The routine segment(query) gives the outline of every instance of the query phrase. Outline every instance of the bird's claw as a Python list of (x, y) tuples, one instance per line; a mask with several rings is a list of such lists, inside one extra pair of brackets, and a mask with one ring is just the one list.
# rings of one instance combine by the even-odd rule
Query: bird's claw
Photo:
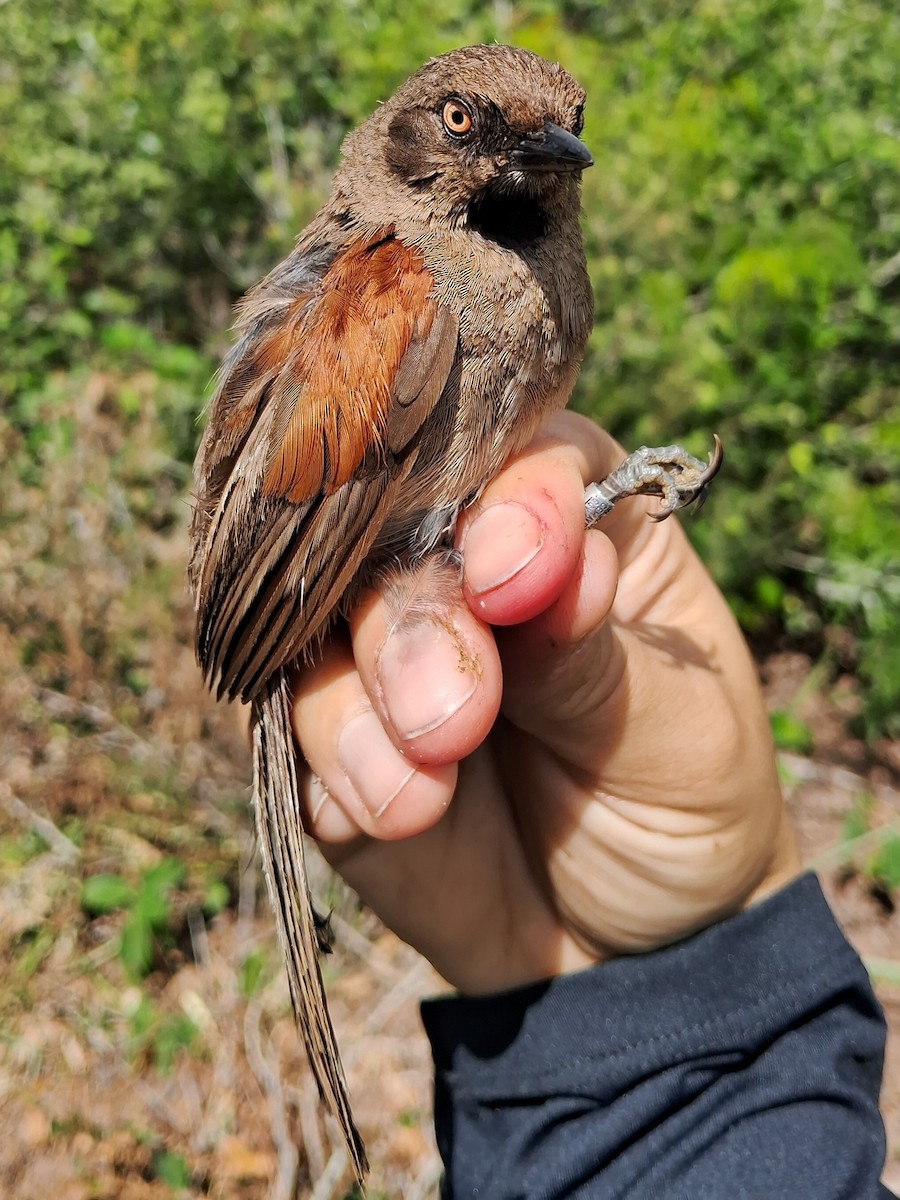
[(589, 528), (610, 512), (621, 499), (631, 496), (648, 495), (661, 497), (661, 511), (652, 517), (657, 521), (663, 520), (673, 512), (695, 503), (702, 505), (711, 484), (722, 464), (724, 455), (722, 441), (714, 434), (714, 447), (707, 464), (695, 458), (678, 446), (656, 448), (642, 447), (633, 453), (601, 482), (589, 485), (585, 493), (585, 523)]

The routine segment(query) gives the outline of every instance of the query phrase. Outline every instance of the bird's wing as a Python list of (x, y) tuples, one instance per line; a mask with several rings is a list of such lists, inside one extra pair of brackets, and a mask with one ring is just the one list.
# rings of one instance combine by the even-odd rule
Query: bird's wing
[(433, 280), (418, 251), (406, 246), (388, 231), (352, 241), (335, 254), (298, 251), (247, 297), (241, 319), (242, 335), (223, 368), (198, 460), (198, 496), (192, 528), (194, 547), (191, 570), (198, 615), (198, 655), (208, 679), (217, 683), (219, 695), (251, 699), (279, 667), (297, 657), (322, 630), (390, 513), (395, 496), (415, 464), (419, 434), (444, 391), (457, 353), (458, 319), (431, 297)]

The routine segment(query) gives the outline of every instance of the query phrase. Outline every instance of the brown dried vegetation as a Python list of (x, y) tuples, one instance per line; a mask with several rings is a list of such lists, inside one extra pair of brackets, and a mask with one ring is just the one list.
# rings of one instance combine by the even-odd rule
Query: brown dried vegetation
[[(158, 1200), (175, 1195), (247, 1200), (295, 1195), (323, 1200), (353, 1195), (340, 1139), (321, 1124), (315, 1090), (296, 1035), (256, 861), (248, 809), (248, 758), (239, 719), (205, 695), (193, 657), (190, 603), (184, 581), (189, 474), (158, 432), (160, 377), (148, 373), (62, 376), (48, 388), (37, 419), (38, 442), (0, 416), (3, 487), (0, 538), (0, 1193), (22, 1200), (64, 1195), (69, 1200)], [(416, 999), (440, 985), (429, 968), (364, 913), (315, 859), (314, 891), (334, 908), (337, 952), (326, 964), (327, 982), (361, 1128), (373, 1160), (372, 1196), (417, 1198), (435, 1194), (438, 1169), (430, 1127), (430, 1058), (417, 1022)], [(809, 661), (796, 654), (768, 660), (763, 669), (772, 707), (789, 710), (813, 732), (814, 755), (784, 757), (787, 790), (806, 860), (819, 867), (828, 894), (853, 941), (871, 961), (892, 1028), (900, 1028), (900, 920), (890, 896), (873, 887), (864, 869), (868, 844), (898, 819), (896, 745), (884, 743), (873, 751), (846, 737), (841, 719), (855, 708), (854, 682), (845, 678), (828, 698), (810, 685)], [(151, 940), (149, 974), (129, 974), (120, 947), (128, 906), (90, 916), (80, 903), (83, 881), (109, 873), (135, 889), (158, 864), (175, 859), (184, 869)], [(885, 1178), (900, 1184), (900, 1049), (895, 1035), (890, 1047), (884, 1102), (893, 1155)], [(848, 849), (841, 828), (864, 793), (870, 832)]]
[[(192, 652), (192, 609), (184, 580), (190, 483), (184, 465), (167, 457), (155, 426), (159, 381), (151, 374), (124, 377), (97, 373), (59, 381), (39, 415), (42, 438), (37, 449), (0, 416), (3, 497), (0, 524), (0, 1097), (0, 1193), (26, 1200), (191, 1196), (336, 1198), (352, 1194), (341, 1140), (321, 1124), (316, 1092), (297, 1038), (255, 854), (248, 803), (248, 756), (239, 718), (206, 696)], [(386, 933), (314, 862), (316, 892), (334, 908), (337, 952), (326, 964), (330, 994), (360, 1121), (374, 1160), (373, 1195), (430, 1196), (438, 1174), (429, 1114), (429, 1054), (417, 1024), (416, 997), (439, 985), (428, 967)], [(128, 907), (91, 916), (80, 904), (84, 880), (114, 874), (135, 891), (152, 868), (173, 858), (183, 865), (182, 880), (166, 899), (164, 927), (153, 933), (151, 970), (142, 978), (127, 970), (119, 947)]]

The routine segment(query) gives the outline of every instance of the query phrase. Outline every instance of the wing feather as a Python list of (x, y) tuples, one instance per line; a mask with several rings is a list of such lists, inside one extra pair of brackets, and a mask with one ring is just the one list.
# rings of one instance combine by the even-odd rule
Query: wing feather
[(368, 238), (356, 238), (337, 253), (309, 255), (310, 267), (290, 258), (247, 297), (241, 320), (241, 338), (224, 365), (198, 461), (199, 494), (193, 524), (192, 576), (198, 615), (197, 654), (209, 680), (225, 695), (252, 699), (280, 666), (300, 656), (324, 630), (390, 514), (403, 483), (415, 465), (421, 433), (438, 406), (458, 351), (458, 317), (431, 298), (433, 279), (419, 254), (382, 229)]

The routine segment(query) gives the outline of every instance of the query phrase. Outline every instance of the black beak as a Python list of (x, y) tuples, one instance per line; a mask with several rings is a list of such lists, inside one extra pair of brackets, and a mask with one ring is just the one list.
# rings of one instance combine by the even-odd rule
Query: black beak
[(510, 157), (513, 167), (521, 170), (539, 172), (580, 171), (594, 164), (592, 156), (584, 144), (571, 133), (547, 121), (540, 132), (525, 134), (512, 150)]

